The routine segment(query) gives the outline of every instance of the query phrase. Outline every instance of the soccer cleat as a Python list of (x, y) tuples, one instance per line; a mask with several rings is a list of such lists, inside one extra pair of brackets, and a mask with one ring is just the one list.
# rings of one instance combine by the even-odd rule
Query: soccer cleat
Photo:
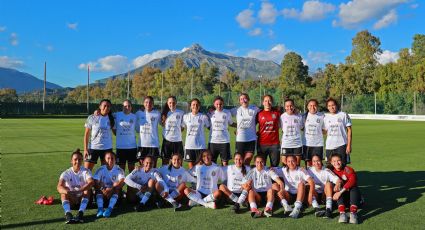
[(300, 209), (298, 208), (294, 208), (293, 210), (289, 215), (289, 217), (291, 217), (295, 219), (297, 219), (298, 218), (300, 213)]
[(65, 224), (70, 224), (74, 222), (73, 217), (73, 215), (69, 212), (68, 211), (65, 215)]
[(349, 223), (352, 224), (358, 224), (358, 218), (357, 213), (355, 213), (351, 212), (350, 215)]
[(140, 203), (138, 204), (134, 207), (134, 209), (135, 211), (140, 212), (144, 211), (145, 207), (145, 205), (141, 203)]
[(242, 204), (243, 207), (248, 208), (249, 208), (249, 204), (248, 201), (244, 201)]
[(54, 202), (54, 197), (53, 196), (49, 196), (46, 200), (43, 201), (43, 204), (46, 205), (52, 205)]
[(154, 203), (156, 204), (156, 205), (158, 209), (160, 209), (164, 207), (164, 205), (165, 205), (163, 200), (161, 199), (160, 199)]
[(98, 210), (96, 216), (98, 218), (102, 217), (104, 212), (103, 213), (103, 208), (98, 208)]
[(179, 203), (176, 202), (172, 204), (174, 209), (174, 212), (181, 211), (182, 209), (182, 205)]
[(231, 208), (231, 209), (234, 213), (238, 213), (240, 209), (240, 204), (239, 203), (235, 203)]
[(251, 209), (251, 217), (254, 218), (258, 218), (262, 216), (262, 213), (257, 209)]
[(206, 209), (207, 208), (216, 209), (216, 205), (215, 202), (209, 202), (205, 204)]
[(340, 213), (339, 220), (338, 218), (338, 223), (347, 223), (347, 215), (344, 213)]
[(291, 206), (289, 205), (285, 205), (283, 206), (284, 210), (284, 214), (287, 214), (292, 212), (293, 210)]
[(332, 213), (331, 209), (327, 208), (325, 211), (325, 216), (324, 214), (323, 218), (328, 218), (328, 219), (332, 218)]
[(44, 201), (48, 199), (44, 196), (42, 196), (34, 203), (36, 204), (40, 204), (38, 205), (44, 204)]
[(103, 217), (107, 218), (111, 216), (112, 210), (111, 208), (107, 208), (103, 213)]
[(198, 205), (199, 204), (192, 200), (189, 200), (188, 205), (189, 207), (193, 207)]
[(326, 211), (325, 210), (321, 210), (318, 208), (316, 208), (315, 211), (315, 216), (318, 217), (323, 217), (325, 215)]
[(81, 211), (80, 210), (74, 219), (75, 222), (78, 223), (84, 223), (83, 217), (84, 213)]
[(268, 208), (266, 208), (263, 213), (265, 215), (263, 216), (270, 217), (274, 214), (273, 213), (272, 209)]

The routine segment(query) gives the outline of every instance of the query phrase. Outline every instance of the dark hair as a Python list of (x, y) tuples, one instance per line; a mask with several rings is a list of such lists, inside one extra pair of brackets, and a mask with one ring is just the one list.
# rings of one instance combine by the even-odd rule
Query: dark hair
[(145, 101), (147, 99), (152, 100), (150, 101), (154, 102), (154, 98), (151, 96), (145, 96), (143, 101)]
[[(178, 156), (181, 160), (181, 155), (178, 153), (174, 153), (171, 155), (171, 160), (174, 156)], [(168, 166), (168, 171), (170, 171), (170, 173), (173, 166), (171, 162), (170, 163)]]
[(254, 162), (255, 161), (259, 158), (261, 158), (265, 163), (265, 160), (264, 156), (260, 155), (256, 155), (254, 158)]
[(310, 99), (307, 101), (306, 108), (307, 108), (309, 103), (311, 102), (315, 102), (318, 107), (319, 103), (318, 100), (314, 99)]
[(123, 102), (124, 105), (124, 102), (128, 102), (132, 107), (132, 103), (131, 100), (127, 99), (126, 98)]
[(246, 96), (249, 101), (250, 99), (250, 98), (248, 94), (246, 93), (241, 93), (239, 96), (239, 98), (243, 96)]
[(262, 97), (262, 101), (264, 101), (265, 98), (268, 97), (271, 99), (272, 103), (274, 103), (274, 99), (272, 95), (268, 94), (267, 94)]
[(170, 110), (170, 109), (167, 102), (168, 102), (169, 99), (174, 99), (177, 103), (177, 100), (175, 96), (169, 96), (166, 101), (162, 108), (161, 117), (161, 121), (164, 126), (165, 124), (165, 123), (168, 113)]
[(147, 159), (150, 158), (152, 162), (153, 160), (154, 162), (154, 160), (153, 156), (148, 155), (144, 157), (143, 162)]
[(208, 154), (212, 156), (212, 154), (210, 150), (208, 149), (207, 149), (203, 151), (195, 163), (195, 165), (199, 164), (201, 161), (203, 165), (204, 163), (203, 158), (204, 154)]
[[(242, 167), (241, 171), (244, 176), (245, 176), (247, 172), (246, 169), (245, 165), (243, 164), (242, 163)], [(235, 158), (237, 154), (238, 155), (242, 157), (242, 162), (243, 160), (243, 155), (239, 152), (235, 152), (234, 156)]]
[(220, 100), (224, 105), (224, 101), (223, 97), (220, 96), (216, 96), (213, 101), (213, 108), (216, 109), (214, 105), (215, 101)]
[(287, 98), (284, 100), (284, 104), (287, 102), (292, 102), (292, 103), (295, 107), (295, 103), (293, 99)]
[(326, 102), (326, 106), (327, 106), (329, 102), (334, 102), (335, 106), (336, 105), (338, 111), (339, 109), (339, 103), (333, 98), (331, 97), (327, 99)]
[(316, 156), (318, 157), (321, 162), (323, 160), (321, 155), (320, 154), (316, 154), (314, 152), (311, 158), (311, 159)]
[[(110, 123), (111, 128), (114, 127), (115, 121), (114, 117), (113, 116), (112, 109), (110, 109), (108, 115), (108, 116)], [(99, 104), (99, 106), (104, 102), (110, 103), (109, 104), (111, 108), (112, 104), (110, 100), (108, 99), (102, 99)]]
[(105, 151), (104, 155), (106, 158), (106, 154), (107, 156), (108, 154), (112, 156), (113, 156), (114, 159), (116, 159), (116, 156), (114, 152), (110, 151)]
[(74, 155), (78, 155), (82, 157), (83, 157), (83, 154), (81, 153), (79, 148), (77, 148), (73, 153), (72, 151), (71, 158), (72, 159)]
[(333, 157), (337, 157), (341, 159), (342, 161), (342, 158), (340, 154), (338, 153), (332, 153), (329, 159), (332, 159)]

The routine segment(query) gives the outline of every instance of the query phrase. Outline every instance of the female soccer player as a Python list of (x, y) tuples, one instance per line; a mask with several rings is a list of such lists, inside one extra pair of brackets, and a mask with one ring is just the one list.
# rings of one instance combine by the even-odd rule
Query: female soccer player
[[(322, 161), (321, 155), (313, 155), (312, 160), (312, 167), (307, 168), (307, 173), (314, 179), (315, 188), (313, 191), (313, 196), (309, 196), (313, 199), (308, 201), (311, 206), (316, 209), (315, 215), (318, 217), (323, 216), (327, 218), (331, 218), (332, 210), (333, 183), (335, 185), (334, 190), (339, 191), (341, 184), (341, 180), (330, 170), (323, 166)], [(319, 203), (323, 202), (324, 199), (326, 206), (325, 213), (319, 209)]]
[[(91, 188), (94, 183), (90, 170), (82, 167), (83, 157), (79, 149), (78, 149), (71, 154), (71, 165), (72, 167), (63, 172), (60, 176), (59, 181), (57, 186), (57, 190), (60, 194), (63, 208), (65, 213), (66, 224), (77, 222), (81, 223), (85, 221), (83, 221), (83, 214), (86, 209), (89, 202), (91, 192)], [(74, 208), (79, 207), (79, 211), (75, 219), (71, 213), (71, 207)]]
[(183, 149), (182, 136), (183, 120), (184, 112), (178, 109), (176, 109), (176, 105), (177, 101), (175, 96), (169, 96), (166, 103), (163, 107), (161, 114), (161, 122), (163, 126), (163, 140), (161, 152), (162, 164), (164, 165), (168, 165), (170, 158), (173, 153), (178, 153), (182, 155), (184, 154)]
[(133, 172), (135, 165), (137, 161), (137, 147), (135, 129), (136, 131), (136, 123), (137, 119), (136, 115), (132, 113), (132, 104), (130, 100), (124, 100), (123, 105), (123, 111), (114, 114), (115, 120), (115, 124), (114, 128), (116, 135), (116, 152), (117, 150), (116, 160), (117, 164), (124, 170), (127, 162), (128, 162), (128, 168), (129, 172)]
[(258, 132), (258, 155), (261, 155), (266, 161), (269, 154), (270, 159), (270, 163), (271, 167), (275, 167), (279, 165), (280, 155), (279, 128), (279, 124), (280, 112), (273, 107), (274, 98), (270, 95), (264, 95), (263, 98), (263, 103), (264, 109), (258, 112), (256, 119), (256, 121), (259, 125)]
[(218, 96), (214, 100), (214, 106), (215, 110), (210, 113), (209, 115), (211, 123), (209, 143), (209, 149), (212, 154), (212, 160), (215, 164), (219, 155), (220, 155), (221, 161), (223, 166), (226, 166), (228, 162), (231, 158), (230, 149), (230, 135), (228, 130), (228, 126), (236, 127), (233, 123), (231, 114), (227, 109), (223, 109), (224, 101), (222, 97)]
[(225, 173), (227, 183), (222, 183), (219, 187), (220, 191), (222, 191), (228, 198), (234, 202), (234, 206), (232, 208), (233, 211), (237, 213), (240, 209), (240, 205), (246, 200), (250, 187), (246, 185), (246, 181), (245, 178), (250, 169), (248, 165), (244, 165), (243, 156), (241, 153), (236, 152), (234, 156), (234, 165), (223, 166), (224, 175)]
[(172, 203), (175, 208), (179, 206), (175, 200), (169, 196), (169, 190), (161, 175), (157, 169), (153, 168), (153, 156), (146, 156), (143, 161), (143, 167), (138, 167), (125, 178), (125, 182), (128, 186), (127, 197), (129, 201), (133, 203), (137, 201), (138, 197), (140, 199), (138, 204), (134, 207), (135, 211), (139, 212), (145, 210), (147, 203), (151, 197), (151, 196), (154, 191), (158, 192), (163, 198)]
[(294, 101), (291, 99), (287, 99), (284, 101), (285, 113), (281, 115), (280, 119), (280, 123), (282, 128), (281, 155), (281, 161), (285, 166), (286, 158), (287, 156), (292, 155), (296, 156), (297, 165), (300, 165), (301, 158), (302, 152), (302, 144), (301, 131), (304, 127), (302, 120), (302, 115), (296, 114)]
[[(258, 155), (254, 158), (256, 167), (250, 170), (246, 177), (247, 182), (244, 186), (251, 188), (248, 194), (248, 200), (250, 205), (251, 213), (251, 217), (256, 218), (261, 217), (263, 214), (267, 217), (271, 217), (272, 213), (275, 196), (276, 194), (283, 202), (284, 185), (283, 181), (279, 177), (274, 171), (265, 168), (265, 159), (260, 155)], [(263, 201), (267, 200), (266, 206), (263, 213), (259, 211), (257, 207), (257, 203), (265, 202)], [(272, 183), (272, 180), (276, 182), (277, 183)]]
[(194, 202), (203, 206), (207, 208), (216, 209), (215, 201), (221, 197), (221, 192), (218, 188), (218, 181), (224, 181), (224, 173), (221, 168), (212, 162), (212, 156), (211, 151), (207, 150), (202, 153), (201, 158), (202, 164), (195, 165), (189, 172), (190, 172), (192, 176), (196, 177), (196, 191), (190, 188), (186, 188), (184, 192), (185, 194), (192, 202), (190, 202), (189, 207)]
[[(283, 174), (284, 184), (285, 182), (284, 199), (282, 200), (282, 204), (284, 207), (286, 212), (293, 211), (288, 215), (293, 218), (298, 218), (301, 211), (303, 200), (304, 202), (306, 192), (305, 183), (309, 184), (310, 191), (308, 193), (308, 200), (312, 200), (312, 196), (314, 188), (314, 181), (307, 173), (303, 168), (298, 167), (296, 155), (288, 155), (286, 158), (286, 166), (281, 169)], [(294, 204), (294, 210), (288, 205), (288, 201), (291, 202), (295, 201)]]
[[(185, 170), (182, 166), (182, 159), (180, 153), (174, 153), (171, 158), (171, 162), (170, 165), (165, 165), (160, 168), (159, 171), (169, 190), (169, 196), (175, 200), (180, 201), (184, 195), (184, 191), (186, 187), (186, 182), (190, 182), (195, 183), (196, 179), (190, 175), (188, 171)], [(175, 207), (177, 211), (182, 205), (179, 204)]]
[[(105, 152), (105, 160), (106, 164), (100, 167), (93, 176), (95, 183), (96, 199), (98, 210), (96, 217), (110, 217), (110, 216), (115, 205), (118, 200), (121, 193), (122, 188), (124, 184), (125, 175), (123, 169), (116, 165), (115, 164), (115, 154), (112, 152)], [(104, 211), (104, 200), (109, 200), (108, 208)]]
[(183, 118), (183, 125), (187, 128), (185, 143), (185, 155), (184, 159), (188, 162), (189, 170), (194, 166), (194, 162), (199, 161), (200, 156), (206, 148), (205, 137), (204, 132), (204, 128), (210, 128), (210, 123), (209, 118), (205, 115), (199, 112), (201, 106), (201, 102), (196, 98), (191, 100), (190, 105), (191, 112), (184, 115)]
[(352, 125), (351, 120), (348, 114), (339, 110), (339, 106), (336, 100), (330, 97), (326, 102), (327, 110), (328, 108), (329, 113), (325, 115), (324, 121), (325, 125), (325, 130), (327, 131), (326, 146), (326, 156), (329, 163), (332, 153), (336, 153), (340, 154), (343, 164), (349, 164), (349, 157), (351, 153), (352, 137)]
[(307, 104), (308, 113), (303, 114), (304, 129), (303, 136), (303, 156), (306, 166), (312, 166), (311, 162), (312, 160), (312, 156), (315, 155), (323, 157), (323, 151), (324, 143), (323, 139), (324, 123), (324, 114), (318, 111), (318, 101), (315, 99), (310, 99)]
[(345, 212), (345, 205), (350, 203), (350, 212), (349, 223), (354, 224), (358, 224), (357, 210), (361, 200), (361, 196), (360, 191), (357, 185), (357, 177), (355, 172), (353, 168), (344, 165), (341, 155), (337, 153), (333, 153), (330, 157), (331, 164), (333, 168), (333, 172), (341, 179), (343, 184), (342, 189), (337, 192), (333, 195), (333, 200), (337, 200), (338, 208), (340, 215), (338, 222), (341, 223), (347, 223), (347, 216)]
[(147, 156), (151, 156), (154, 161), (153, 166), (156, 167), (156, 161), (159, 156), (159, 146), (158, 125), (161, 119), (161, 115), (158, 111), (153, 109), (154, 99), (150, 96), (146, 96), (144, 99), (144, 110), (139, 111), (136, 113), (137, 121), (136, 125), (136, 129), (139, 133), (139, 147), (137, 155), (137, 159), (142, 163), (144, 158)]
[(242, 93), (239, 97), (240, 107), (232, 109), (231, 112), (233, 116), (236, 116), (237, 123), (236, 140), (236, 148), (235, 152), (242, 153), (244, 164), (249, 166), (255, 152), (256, 142), (257, 138), (256, 131), (256, 116), (259, 111), (258, 107), (254, 105), (249, 105), (250, 98), (248, 94)]
[(115, 122), (111, 110), (111, 102), (107, 99), (103, 99), (99, 105), (100, 112), (100, 116), (92, 115), (89, 116), (85, 124), (84, 145), (84, 149), (85, 167), (92, 170), (98, 159), (100, 156), (101, 163), (103, 166), (104, 162), (104, 154), (108, 151), (112, 151), (112, 127), (114, 127)]

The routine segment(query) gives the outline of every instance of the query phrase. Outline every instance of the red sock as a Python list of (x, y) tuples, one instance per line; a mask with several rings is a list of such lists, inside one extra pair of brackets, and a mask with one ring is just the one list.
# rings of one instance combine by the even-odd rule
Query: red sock
[(355, 205), (351, 205), (350, 208), (350, 212), (355, 213), (357, 212), (357, 206)]
[(345, 206), (343, 205), (339, 205), (338, 208), (339, 212), (341, 213), (345, 213)]

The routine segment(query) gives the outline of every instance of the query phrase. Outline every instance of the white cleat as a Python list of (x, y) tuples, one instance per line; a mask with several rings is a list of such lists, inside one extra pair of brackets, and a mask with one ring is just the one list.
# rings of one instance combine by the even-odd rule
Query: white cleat
[(300, 209), (296, 208), (292, 209), (294, 210), (289, 214), (289, 217), (291, 217), (295, 219), (298, 218), (298, 217), (300, 213)]
[(216, 205), (215, 202), (209, 202), (205, 204), (205, 207), (208, 208), (212, 209), (216, 209)]
[(357, 213), (352, 213), (351, 211), (350, 216), (349, 223), (352, 224), (358, 224), (358, 218)]
[(339, 220), (338, 218), (338, 223), (347, 223), (347, 215), (344, 213), (340, 213)]

